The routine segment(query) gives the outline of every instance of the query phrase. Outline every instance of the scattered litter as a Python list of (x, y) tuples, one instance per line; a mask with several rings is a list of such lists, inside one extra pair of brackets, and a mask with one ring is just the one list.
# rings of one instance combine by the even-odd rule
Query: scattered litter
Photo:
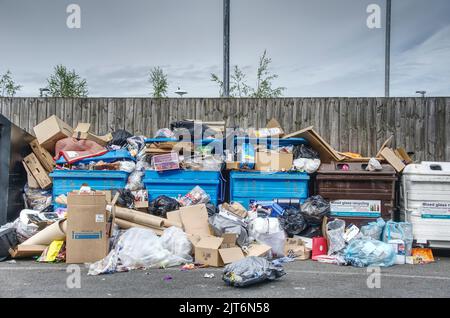
[(204, 276), (204, 278), (214, 278), (215, 277), (214, 273), (205, 273)]

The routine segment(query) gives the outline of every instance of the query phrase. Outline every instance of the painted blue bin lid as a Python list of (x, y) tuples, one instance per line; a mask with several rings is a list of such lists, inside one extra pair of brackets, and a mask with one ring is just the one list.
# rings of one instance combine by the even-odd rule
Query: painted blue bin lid
[[(125, 149), (120, 149), (118, 150), (113, 150), (106, 153), (100, 156), (86, 158), (76, 162), (75, 164), (82, 163), (86, 164), (90, 162), (99, 162), (97, 161), (111, 162), (121, 160), (125, 160), (136, 161), (136, 159), (132, 156), (131, 155), (129, 151)], [(64, 157), (60, 157), (56, 162), (56, 164), (60, 165), (66, 163), (66, 161)]]

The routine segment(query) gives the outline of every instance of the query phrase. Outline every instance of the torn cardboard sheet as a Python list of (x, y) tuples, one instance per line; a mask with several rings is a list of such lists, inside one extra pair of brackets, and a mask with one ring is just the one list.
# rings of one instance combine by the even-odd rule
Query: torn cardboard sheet
[(322, 138), (317, 132), (313, 130), (313, 125), (304, 129), (285, 135), (282, 139), (291, 138), (298, 138), (298, 137), (306, 139), (309, 143), (311, 147), (319, 153), (321, 162), (325, 163), (329, 163), (333, 161), (340, 161), (345, 158), (335, 150), (324, 140)]
[(212, 235), (209, 225), (208, 219), (208, 215), (206, 207), (203, 203), (199, 205), (196, 205), (184, 207), (179, 208), (179, 212), (180, 216), (185, 233), (203, 236), (207, 236)]
[(106, 146), (108, 142), (112, 140), (113, 138), (111, 133), (109, 133), (103, 136), (99, 136), (89, 132), (90, 128), (90, 124), (88, 123), (79, 123), (75, 129), (73, 134), (72, 137), (77, 139), (80, 140), (90, 140), (95, 142), (102, 146)]

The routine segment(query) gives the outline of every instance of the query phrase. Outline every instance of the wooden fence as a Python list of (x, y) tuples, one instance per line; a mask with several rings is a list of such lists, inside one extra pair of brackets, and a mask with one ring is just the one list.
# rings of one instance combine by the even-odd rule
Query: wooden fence
[(134, 133), (150, 136), (159, 128), (168, 127), (170, 122), (178, 119), (193, 118), (208, 121), (226, 120), (227, 127), (264, 127), (273, 116), (281, 123), (286, 132), (292, 132), (311, 125), (337, 150), (357, 152), (366, 155), (374, 155), (385, 139), (394, 134), (394, 145), (416, 153), (415, 160), (423, 160), (450, 161), (450, 97), (429, 98), (281, 98), (271, 99), (229, 98), (175, 98), (163, 99), (141, 98), (0, 98), (0, 112), (17, 125), (32, 133), (33, 126), (53, 114), (74, 126), (79, 122), (90, 122), (94, 132), (100, 134), (122, 128)]

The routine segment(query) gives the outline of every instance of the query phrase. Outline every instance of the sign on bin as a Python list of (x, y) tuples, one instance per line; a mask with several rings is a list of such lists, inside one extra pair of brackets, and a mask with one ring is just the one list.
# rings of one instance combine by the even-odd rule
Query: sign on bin
[(330, 212), (332, 216), (341, 217), (349, 217), (353, 216), (360, 217), (380, 217), (381, 213), (381, 200), (336, 200), (330, 202)]
[(421, 214), (422, 218), (427, 218), (446, 219), (450, 219), (450, 202), (422, 202), (421, 210)]

